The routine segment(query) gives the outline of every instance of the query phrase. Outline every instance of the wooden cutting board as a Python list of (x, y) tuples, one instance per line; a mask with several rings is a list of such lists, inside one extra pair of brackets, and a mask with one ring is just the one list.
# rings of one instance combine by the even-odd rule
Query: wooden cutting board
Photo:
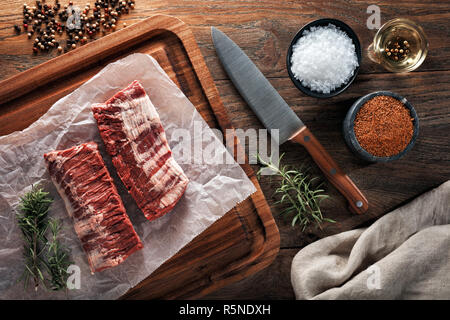
[[(222, 129), (233, 129), (220, 98), (219, 94), (191, 31), (180, 19), (164, 15), (156, 15), (123, 29), (5, 80), (0, 83), (0, 135), (5, 135), (27, 127), (41, 116), (58, 100), (77, 88), (108, 64), (135, 52), (151, 54), (171, 78), (191, 101), (210, 127)], [(198, 236), (147, 278), (122, 297), (130, 299), (150, 299), (198, 298), (223, 286), (239, 280), (269, 265), (278, 253), (280, 241), (279, 232), (252, 168), (246, 163), (242, 167), (257, 189), (256, 193), (238, 205)], [(240, 147), (239, 142), (235, 141), (235, 149)]]

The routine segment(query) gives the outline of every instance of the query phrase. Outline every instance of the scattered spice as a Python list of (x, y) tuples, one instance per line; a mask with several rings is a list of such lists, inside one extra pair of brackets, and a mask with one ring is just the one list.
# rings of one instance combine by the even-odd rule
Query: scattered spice
[(405, 149), (411, 140), (413, 133), (413, 123), (414, 119), (411, 117), (410, 112), (402, 102), (390, 96), (376, 96), (365, 103), (357, 113), (354, 123), (354, 131), (357, 139), (362, 148), (371, 154), (380, 157), (388, 157), (396, 155)]
[[(135, 8), (135, 0), (122, 1), (118, 0), (96, 0), (93, 5), (87, 3), (83, 10), (74, 5), (72, 0), (62, 7), (59, 0), (55, 0), (54, 5), (47, 4), (45, 0), (36, 0), (34, 5), (30, 6), (25, 3), (22, 8), (23, 14), (22, 26), (29, 39), (36, 35), (32, 50), (34, 54), (41, 52), (46, 53), (57, 47), (59, 52), (63, 52), (59, 48), (64, 39), (55, 40), (55, 34), (62, 36), (66, 33), (65, 50), (78, 47), (75, 43), (82, 39), (82, 44), (87, 43), (87, 38), (95, 40), (96, 35), (100, 33), (105, 34), (109, 30), (114, 31), (119, 18), (131, 10)], [(13, 30), (19, 35), (22, 30), (20, 26), (16, 24)]]

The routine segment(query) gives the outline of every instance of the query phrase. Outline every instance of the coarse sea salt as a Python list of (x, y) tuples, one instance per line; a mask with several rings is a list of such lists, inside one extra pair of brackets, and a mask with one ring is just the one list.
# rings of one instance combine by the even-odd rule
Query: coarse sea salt
[(296, 79), (300, 81), (303, 86), (307, 87), (316, 92), (327, 94), (347, 83), (353, 75), (358, 65), (358, 60), (354, 44), (347, 34), (334, 25), (330, 24), (327, 26), (312, 27), (308, 30), (306, 30), (293, 47), (291, 59), (291, 70)]

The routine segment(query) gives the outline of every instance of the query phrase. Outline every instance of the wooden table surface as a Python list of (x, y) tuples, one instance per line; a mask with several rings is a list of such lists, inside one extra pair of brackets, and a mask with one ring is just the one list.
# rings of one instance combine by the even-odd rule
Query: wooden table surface
[[(298, 228), (292, 228), (289, 220), (278, 215), (281, 209), (273, 205), (272, 194), (279, 180), (263, 177), (260, 182), (270, 204), (281, 234), (281, 249), (275, 261), (266, 269), (241, 281), (223, 288), (205, 297), (213, 299), (293, 299), (294, 295), (290, 282), (290, 267), (293, 256), (304, 246), (323, 237), (370, 224), (384, 214), (450, 179), (450, 71), (448, 62), (450, 58), (450, 1), (401, 1), (394, 4), (390, 1), (372, 1), (381, 8), (381, 23), (397, 17), (407, 17), (422, 25), (429, 39), (429, 54), (422, 66), (414, 72), (406, 74), (389, 73), (369, 60), (365, 50), (370, 44), (376, 31), (366, 28), (368, 2), (356, 1), (174, 1), (136, 0), (136, 9), (121, 19), (129, 24), (158, 13), (172, 15), (181, 19), (191, 27), (235, 128), (262, 128), (261, 124), (239, 95), (222, 68), (214, 50), (210, 34), (210, 26), (217, 27), (229, 35), (250, 57), (293, 109), (298, 114), (342, 168), (365, 194), (370, 203), (369, 212), (357, 217), (348, 211), (343, 197), (327, 182), (326, 189), (333, 198), (323, 203), (324, 215), (338, 222), (334, 224), (325, 224), (322, 230), (313, 226), (303, 232)], [(336, 97), (323, 100), (308, 97), (297, 90), (288, 77), (285, 62), (287, 48), (295, 33), (307, 22), (324, 17), (340, 19), (352, 27), (357, 34), (363, 47), (363, 58), (360, 73), (348, 90)], [(390, 90), (406, 97), (414, 105), (420, 119), (420, 134), (414, 148), (402, 159), (389, 163), (370, 164), (356, 158), (346, 147), (341, 130), (342, 122), (349, 107), (358, 97), (376, 90)], [(54, 57), (57, 53), (31, 55), (31, 42), (24, 33), (18, 36), (14, 33), (12, 26), (21, 22), (23, 0), (3, 0), (0, 7), (0, 79), (4, 79)], [(312, 167), (312, 173), (321, 174), (303, 148), (288, 142), (281, 146), (280, 152), (286, 152), (284, 163), (294, 165), (305, 164)], [(89, 1), (73, 1), (83, 6)], [(62, 5), (69, 1), (61, 0)], [(46, 1), (53, 4), (53, 0)]]

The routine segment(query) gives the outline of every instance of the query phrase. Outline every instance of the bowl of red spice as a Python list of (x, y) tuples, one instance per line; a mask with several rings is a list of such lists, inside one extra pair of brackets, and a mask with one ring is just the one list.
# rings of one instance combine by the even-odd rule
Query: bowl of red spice
[(416, 111), (407, 99), (395, 93), (387, 91), (377, 91), (364, 96), (357, 100), (352, 106), (348, 112), (343, 125), (343, 131), (345, 140), (350, 149), (356, 154), (363, 159), (370, 162), (386, 162), (396, 160), (405, 155), (413, 146), (417, 138), (419, 131), (419, 120)]

